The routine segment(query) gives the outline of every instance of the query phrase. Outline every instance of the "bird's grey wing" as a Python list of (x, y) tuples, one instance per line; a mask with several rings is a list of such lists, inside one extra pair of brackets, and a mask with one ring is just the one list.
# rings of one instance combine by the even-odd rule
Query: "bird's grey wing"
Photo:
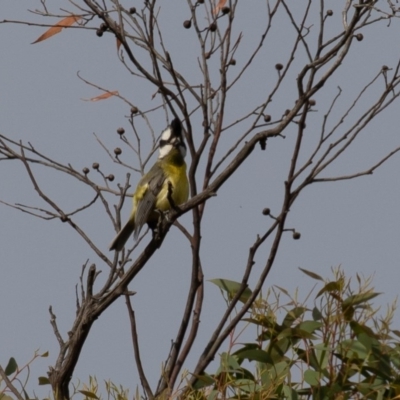
[(140, 231), (143, 226), (147, 221), (151, 213), (154, 209), (156, 203), (157, 197), (161, 189), (166, 178), (164, 173), (161, 167), (156, 163), (150, 170), (142, 179), (137, 186), (140, 187), (147, 186), (147, 189), (143, 195), (143, 196), (138, 202), (136, 211), (135, 216), (135, 227), (134, 236), (136, 240), (139, 235)]

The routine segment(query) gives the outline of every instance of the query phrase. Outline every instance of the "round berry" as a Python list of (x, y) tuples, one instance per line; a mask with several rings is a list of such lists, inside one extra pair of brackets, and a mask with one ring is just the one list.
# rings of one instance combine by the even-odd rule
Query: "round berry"
[(210, 24), (209, 29), (211, 32), (215, 32), (217, 29), (217, 24), (213, 22), (213, 23)]
[(292, 234), (294, 240), (296, 240), (300, 239), (301, 235), (300, 233), (295, 231), (294, 233), (293, 231), (293, 236)]

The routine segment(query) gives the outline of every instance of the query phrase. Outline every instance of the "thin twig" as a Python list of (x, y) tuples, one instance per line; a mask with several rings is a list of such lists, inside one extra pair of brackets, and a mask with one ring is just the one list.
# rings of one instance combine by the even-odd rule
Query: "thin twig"
[(125, 295), (126, 303), (131, 326), (131, 333), (134, 351), (136, 365), (138, 370), (139, 375), (142, 386), (149, 400), (155, 399), (145, 374), (144, 371), (140, 355), (140, 348), (138, 340), (138, 336), (136, 326), (136, 320), (134, 311), (131, 303), (131, 299), (129, 295)]

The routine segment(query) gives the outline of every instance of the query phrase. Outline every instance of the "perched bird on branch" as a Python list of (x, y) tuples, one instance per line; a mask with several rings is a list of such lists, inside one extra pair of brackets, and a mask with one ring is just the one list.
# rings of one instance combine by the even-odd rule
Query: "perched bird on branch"
[(164, 212), (187, 201), (189, 193), (189, 186), (186, 171), (186, 162), (185, 164), (186, 148), (182, 134), (182, 126), (180, 120), (175, 118), (167, 128), (162, 133), (159, 144), (159, 155), (157, 161), (147, 173), (140, 179), (133, 197), (133, 208), (129, 220), (119, 232), (110, 245), (110, 250), (120, 251), (133, 233), (136, 241), (144, 224), (147, 223), (153, 231), (157, 226), (158, 221), (160, 217), (160, 212)]

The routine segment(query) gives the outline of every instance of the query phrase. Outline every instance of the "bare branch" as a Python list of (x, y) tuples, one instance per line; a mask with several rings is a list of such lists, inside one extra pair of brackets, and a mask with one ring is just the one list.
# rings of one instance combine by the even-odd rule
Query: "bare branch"
[(375, 170), (377, 169), (390, 158), (394, 155), (400, 151), (400, 147), (398, 147), (392, 151), (384, 157), (378, 162), (369, 168), (367, 170), (352, 174), (340, 176), (332, 177), (316, 178), (311, 181), (313, 182), (326, 182), (337, 181), (354, 179), (363, 176), (368, 175), (372, 175)]
[(125, 298), (131, 325), (131, 332), (134, 351), (136, 364), (137, 366), (140, 379), (143, 388), (149, 400), (155, 399), (150, 386), (144, 372), (141, 360), (139, 347), (138, 336), (136, 326), (136, 320), (134, 311), (132, 307), (131, 302), (130, 296), (126, 295), (125, 294)]
[(53, 328), (54, 333), (59, 343), (61, 350), (65, 345), (65, 343), (60, 334), (58, 328), (56, 321), (56, 315), (53, 313), (52, 306), (49, 307), (49, 312), (51, 317), (50, 322)]
[(0, 365), (0, 375), (4, 382), (11, 392), (15, 395), (18, 400), (24, 400), (23, 396), (21, 396), (21, 395), (16, 388), (9, 379), (6, 374), (2, 367)]

